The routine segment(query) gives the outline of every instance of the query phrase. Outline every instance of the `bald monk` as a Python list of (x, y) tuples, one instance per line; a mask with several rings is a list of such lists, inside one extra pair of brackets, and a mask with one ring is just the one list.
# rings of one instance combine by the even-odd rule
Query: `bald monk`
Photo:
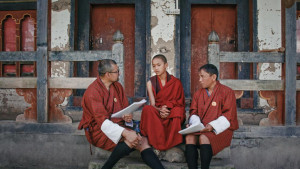
[(114, 60), (106, 59), (99, 61), (99, 68), (98, 66), (99, 75), (95, 81), (89, 86), (85, 92), (82, 100), (83, 114), (82, 119), (78, 127), (79, 130), (84, 129), (86, 137), (90, 144), (108, 151), (112, 151), (111, 155), (102, 168), (103, 169), (111, 169), (120, 159), (136, 149), (140, 151), (142, 158), (147, 165), (154, 169), (160, 169), (164, 168), (152, 149), (149, 145), (146, 137), (142, 137), (134, 131), (127, 128), (124, 124), (132, 122), (132, 114), (125, 115), (123, 118), (111, 118), (111, 115), (123, 109), (128, 106), (128, 101), (123, 90), (121, 84), (117, 82), (119, 78), (119, 68)]
[(152, 60), (152, 66), (154, 71), (156, 75), (150, 78), (150, 79), (147, 83), (147, 88), (150, 104), (143, 107), (141, 119), (140, 128), (142, 135), (148, 137), (149, 144), (158, 150), (166, 150), (183, 142), (182, 136), (177, 132), (181, 130), (181, 125), (185, 119), (185, 101), (183, 88), (180, 80), (169, 74), (166, 70), (168, 66), (167, 60), (164, 55), (155, 55)]
[(221, 84), (218, 80), (218, 70), (213, 64), (207, 64), (199, 68), (200, 81), (202, 88), (197, 91), (194, 95), (190, 108), (190, 114), (188, 127), (189, 125), (202, 123), (206, 127), (199, 132), (189, 134), (185, 137), (186, 141), (186, 160), (188, 164), (189, 169), (194, 169), (198, 168), (197, 166), (198, 156), (197, 145), (200, 145), (201, 169), (208, 169), (213, 155), (215, 155), (226, 147), (230, 146), (234, 130), (238, 129), (237, 115), (236, 104), (236, 100), (235, 95), (233, 90), (226, 86)]

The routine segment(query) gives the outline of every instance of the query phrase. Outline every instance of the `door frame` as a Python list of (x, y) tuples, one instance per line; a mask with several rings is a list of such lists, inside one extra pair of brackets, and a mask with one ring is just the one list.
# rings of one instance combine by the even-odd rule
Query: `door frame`
[[(181, 68), (180, 74), (180, 78), (182, 82), (184, 90), (185, 96), (187, 98), (191, 98), (191, 6), (194, 5), (237, 5), (237, 38), (238, 44), (237, 51), (249, 51), (250, 47), (249, 23), (249, 0), (204, 0), (200, 1), (196, 0), (180, 0), (180, 12), (181, 10), (180, 19), (180, 70)], [(245, 79), (250, 77), (250, 64), (246, 63), (242, 63), (242, 71), (238, 73), (239, 79), (245, 78)], [(249, 36), (244, 36), (248, 34)]]
[[(146, 64), (150, 58), (150, 21), (151, 17), (150, 10), (151, 0), (77, 0), (77, 21), (78, 25), (77, 32), (77, 44), (75, 45), (78, 50), (90, 50), (90, 45), (89, 41), (90, 35), (90, 9), (91, 5), (112, 4), (131, 4), (135, 5), (135, 59), (134, 88), (134, 97), (146, 97), (146, 75), (150, 68), (149, 64)], [(81, 77), (87, 77), (89, 74), (89, 62), (79, 62), (77, 66), (77, 75)], [(79, 12), (83, 10), (85, 12)]]

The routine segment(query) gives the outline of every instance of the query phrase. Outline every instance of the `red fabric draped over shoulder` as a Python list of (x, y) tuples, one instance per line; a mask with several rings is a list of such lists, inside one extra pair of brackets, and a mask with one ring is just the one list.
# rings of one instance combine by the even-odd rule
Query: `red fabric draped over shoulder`
[(205, 125), (223, 115), (230, 123), (230, 127), (223, 132), (217, 135), (213, 132), (203, 133), (195, 133), (195, 135), (205, 134), (209, 138), (213, 151), (214, 155), (223, 149), (231, 144), (232, 137), (233, 131), (239, 128), (237, 118), (236, 98), (233, 90), (228, 87), (217, 82), (212, 94), (208, 96), (206, 89), (200, 89), (194, 94), (192, 102), (190, 108), (190, 116), (194, 114), (199, 116), (202, 123)]
[(112, 114), (121, 110), (128, 106), (128, 101), (121, 84), (117, 82), (115, 82), (111, 85), (108, 91), (98, 76), (96, 80), (88, 87), (84, 94), (82, 101), (83, 112), (82, 119), (78, 127), (78, 130), (85, 129), (85, 134), (89, 143), (97, 147), (107, 150), (112, 151), (116, 145), (101, 131), (101, 126), (104, 121), (108, 119), (123, 126), (125, 122), (121, 118), (117, 118), (111, 119)]
[[(161, 107), (164, 105), (166, 105), (170, 111), (170, 115), (164, 119), (161, 118), (159, 112), (152, 106), (144, 106), (142, 113), (141, 122), (140, 126), (142, 135), (147, 136), (150, 145), (152, 145), (155, 149), (162, 150), (166, 150), (178, 144), (182, 143), (182, 135), (177, 132), (181, 130), (181, 125), (185, 119), (185, 101), (183, 89), (182, 85), (180, 80), (169, 74), (170, 78), (157, 94), (155, 91), (156, 86), (152, 86), (155, 99), (155, 107)], [(156, 76), (151, 78), (157, 78)]]

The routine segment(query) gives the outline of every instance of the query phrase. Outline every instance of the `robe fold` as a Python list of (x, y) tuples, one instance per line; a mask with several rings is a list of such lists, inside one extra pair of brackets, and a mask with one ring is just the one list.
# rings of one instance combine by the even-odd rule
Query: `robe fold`
[(140, 128), (142, 135), (148, 137), (148, 143), (156, 149), (161, 150), (165, 150), (169, 149), (178, 144), (182, 143), (182, 135), (177, 132), (181, 130), (181, 126), (185, 119), (185, 101), (183, 89), (182, 85), (179, 79), (178, 79), (173, 76), (168, 74), (168, 80), (163, 88), (160, 81), (160, 80), (157, 76), (153, 76), (150, 80), (152, 85), (152, 89), (155, 99), (155, 107), (161, 107), (166, 104), (170, 112), (168, 117), (164, 119), (161, 118), (158, 110), (156, 110), (153, 106), (147, 105), (143, 107), (141, 119)]
[(124, 126), (124, 122), (122, 118), (115, 118), (111, 119), (112, 114), (121, 110), (128, 106), (128, 101), (126, 97), (122, 86), (119, 82), (115, 82), (111, 84), (111, 85), (108, 91), (105, 86), (99, 77), (91, 84), (89, 86), (86, 90), (82, 99), (82, 104), (83, 112), (82, 119), (78, 127), (79, 130), (84, 129), (86, 137), (90, 144), (103, 149), (107, 150), (112, 151), (116, 145), (116, 144), (111, 141), (101, 130), (101, 126), (104, 121), (108, 119), (115, 123), (119, 124), (120, 126)]
[(190, 117), (193, 115), (198, 115), (200, 119), (204, 126), (205, 126), (212, 121), (217, 119), (218, 117), (223, 116), (229, 121), (230, 127), (221, 133), (217, 135), (213, 132), (200, 133), (200, 132), (193, 134), (198, 135), (203, 134), (207, 136), (211, 144), (214, 156), (215, 155), (226, 147), (230, 146), (232, 138), (233, 131), (239, 128), (237, 118), (236, 98), (233, 90), (226, 86), (221, 84), (217, 80), (217, 83), (211, 95), (208, 96), (206, 89), (200, 89), (194, 94), (192, 102), (190, 108)]

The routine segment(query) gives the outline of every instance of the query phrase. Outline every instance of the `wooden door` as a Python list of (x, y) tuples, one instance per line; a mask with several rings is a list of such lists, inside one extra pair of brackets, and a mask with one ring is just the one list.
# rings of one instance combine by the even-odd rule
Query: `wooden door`
[[(198, 70), (201, 66), (207, 63), (208, 59), (208, 36), (212, 31), (216, 31), (219, 37), (220, 41), (220, 51), (236, 51), (236, 33), (237, 35), (236, 26), (236, 6), (230, 5), (224, 5), (220, 6), (214, 5), (192, 5), (191, 12), (191, 46), (192, 50), (191, 55), (191, 92), (192, 94), (200, 88)], [(219, 79), (235, 79), (237, 75), (235, 63), (220, 63), (220, 71)]]
[[(111, 50), (114, 43), (113, 38), (113, 34), (119, 29), (124, 36), (124, 42), (123, 40), (124, 48), (124, 68), (125, 72), (119, 72), (124, 74), (125, 80), (125, 84), (124, 88), (127, 96), (134, 96), (134, 78), (135, 56), (135, 10), (134, 5), (96, 5), (92, 6), (91, 13), (91, 48), (94, 50)], [(98, 75), (97, 66), (97, 62), (94, 62), (91, 67), (90, 75), (94, 77)]]

